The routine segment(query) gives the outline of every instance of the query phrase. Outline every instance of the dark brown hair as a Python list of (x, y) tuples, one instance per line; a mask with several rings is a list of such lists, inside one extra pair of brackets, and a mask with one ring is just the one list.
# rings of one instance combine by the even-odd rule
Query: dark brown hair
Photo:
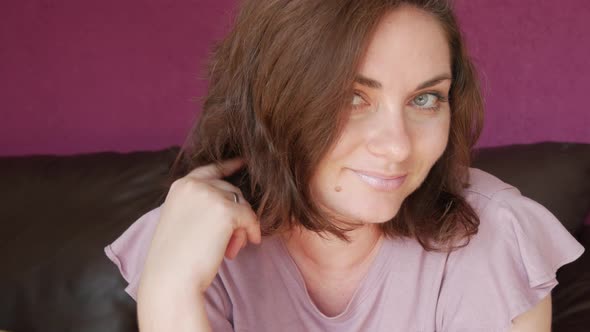
[(263, 234), (268, 235), (290, 228), (296, 223), (321, 234), (329, 232), (347, 240), (346, 230), (335, 225), (312, 199), (310, 181), (316, 166), (337, 141), (347, 117), (346, 112), (357, 70), (371, 35), (384, 14), (404, 4), (412, 5), (429, 13), (439, 21), (446, 34), (451, 53), (453, 81), (450, 92), (451, 124), (448, 144), (442, 156), (434, 165), (422, 185), (405, 199), (397, 215), (381, 226), (386, 235), (416, 238), (426, 250), (440, 250), (435, 243), (454, 250), (454, 239), (467, 238), (476, 233), (480, 222), (477, 215), (461, 195), (467, 184), (472, 149), (481, 132), (483, 117), (483, 103), (475, 70), (468, 56), (451, 5), (445, 0), (352, 0), (330, 1), (304, 0), (251, 0), (243, 2), (230, 32), (215, 48), (208, 67), (209, 90), (203, 104), (203, 110), (182, 147), (171, 170), (170, 182), (184, 176), (196, 167), (238, 156), (246, 160), (244, 169), (228, 179), (240, 188), (260, 218)]

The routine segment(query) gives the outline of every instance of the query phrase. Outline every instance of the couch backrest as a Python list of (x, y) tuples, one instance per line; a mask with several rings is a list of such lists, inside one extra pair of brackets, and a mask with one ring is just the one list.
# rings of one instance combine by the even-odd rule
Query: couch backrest
[[(104, 255), (103, 247), (114, 240), (139, 216), (162, 203), (167, 191), (163, 184), (179, 147), (173, 147), (165, 150), (124, 154), (116, 153), (105, 153), (71, 156), (0, 157), (0, 221), (0, 328), (16, 331), (109, 331), (113, 332), (136, 331), (135, 303), (123, 290), (126, 284), (115, 267)], [(590, 208), (590, 144), (541, 143), (537, 144), (481, 149), (473, 166), (489, 172), (521, 189), (522, 193), (546, 205), (572, 233), (576, 233)]]

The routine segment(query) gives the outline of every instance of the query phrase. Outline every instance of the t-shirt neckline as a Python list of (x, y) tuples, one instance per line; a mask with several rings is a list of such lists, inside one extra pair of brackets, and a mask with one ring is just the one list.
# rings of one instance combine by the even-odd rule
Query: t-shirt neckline
[[(280, 260), (286, 266), (288, 278), (292, 278), (295, 283), (286, 283), (288, 287), (298, 287), (295, 291), (301, 298), (315, 316), (323, 321), (335, 323), (343, 322), (358, 311), (359, 306), (379, 287), (375, 287), (385, 276), (388, 263), (392, 260), (388, 259), (388, 246), (392, 245), (390, 241), (384, 234), (380, 240), (378, 251), (364, 276), (359, 283), (358, 287), (354, 292), (346, 307), (342, 312), (335, 316), (327, 316), (321, 312), (311, 298), (307, 289), (301, 272), (289, 252), (280, 235), (275, 235), (275, 246), (281, 251)], [(284, 269), (279, 270), (284, 271)]]

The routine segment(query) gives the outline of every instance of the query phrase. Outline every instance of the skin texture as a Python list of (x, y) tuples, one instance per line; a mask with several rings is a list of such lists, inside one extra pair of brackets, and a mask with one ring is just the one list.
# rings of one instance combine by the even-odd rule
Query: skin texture
[[(160, 218), (149, 248), (139, 285), (137, 302), (139, 326), (141, 331), (210, 331), (205, 309), (204, 293), (214, 279), (224, 256), (232, 259), (246, 240), (258, 245), (261, 241), (260, 226), (253, 210), (239, 189), (221, 179), (233, 173), (243, 166), (243, 160), (239, 159), (226, 160), (219, 169), (214, 165), (208, 165), (196, 168), (187, 175), (173, 183), (162, 207)], [(239, 203), (234, 202), (233, 191), (239, 195)]]
[(551, 300), (551, 294), (550, 294), (542, 300), (534, 307), (528, 311), (516, 317), (512, 322), (512, 326), (509, 332), (551, 332), (552, 303)]
[[(325, 314), (334, 315), (343, 310), (358, 285), (358, 281), (366, 271), (376, 244), (381, 235), (375, 226), (394, 217), (404, 199), (419, 187), (438, 158), (443, 154), (448, 140), (450, 121), (449, 104), (429, 93), (436, 93), (447, 98), (452, 80), (447, 79), (427, 88), (417, 89), (421, 84), (441, 75), (451, 77), (450, 51), (442, 29), (434, 18), (414, 7), (403, 7), (384, 16), (371, 41), (357, 74), (377, 82), (379, 86), (368, 86), (363, 79), (355, 84), (356, 95), (351, 96), (351, 113), (342, 135), (334, 147), (319, 164), (312, 180), (312, 190), (321, 206), (329, 211), (354, 222), (362, 222), (363, 226), (350, 233), (351, 244), (330, 236), (326, 240), (315, 233), (302, 229), (293, 231), (285, 240), (290, 253), (301, 270), (312, 298)], [(363, 182), (355, 171), (370, 171), (388, 175), (408, 174), (401, 187), (391, 191), (380, 191)], [(438, 106), (438, 110), (426, 109)]]
[[(372, 88), (357, 82), (355, 89), (359, 92), (350, 100), (355, 107), (339, 141), (319, 165), (312, 184), (320, 202), (330, 210), (364, 223), (382, 223), (394, 217), (403, 200), (421, 184), (435, 162), (442, 154), (447, 144), (450, 121), (449, 104), (441, 102), (427, 92), (434, 91), (446, 97), (449, 91), (451, 80), (445, 80), (430, 88), (415, 90), (420, 84), (442, 74), (451, 77), (450, 58), (448, 46), (442, 30), (434, 19), (417, 9), (405, 7), (386, 16), (379, 26), (370, 44), (366, 55), (358, 71), (359, 75), (380, 82), (381, 88)], [(362, 182), (352, 170), (373, 171), (390, 175), (409, 173), (402, 187), (392, 192), (379, 192)], [(418, 97), (428, 99), (427, 106), (441, 106), (438, 111), (429, 110), (416, 105)], [(341, 188), (340, 192), (333, 189), (337, 186)]]
[[(302, 273), (311, 298), (320, 310), (330, 317), (342, 312), (371, 263), (383, 238), (377, 226), (395, 216), (403, 200), (422, 183), (432, 166), (444, 151), (448, 140), (450, 117), (449, 104), (444, 101), (449, 92), (451, 80), (443, 79), (426, 88), (417, 88), (440, 75), (451, 76), (449, 50), (442, 29), (432, 17), (412, 7), (402, 7), (384, 16), (371, 42), (357, 74), (373, 81), (360, 80), (351, 99), (350, 117), (338, 142), (319, 164), (312, 180), (312, 191), (323, 208), (346, 219), (363, 225), (349, 234), (349, 243), (327, 234), (325, 238), (299, 227), (282, 235), (289, 252)], [(199, 167), (173, 184), (162, 207), (162, 213), (147, 256), (138, 291), (138, 318), (141, 331), (210, 331), (202, 295), (212, 281), (224, 256), (233, 259), (248, 241), (257, 245), (261, 241), (260, 226), (254, 212), (238, 188), (221, 179), (243, 167), (243, 161), (230, 159), (217, 168), (212, 165)], [(516, 318), (513, 332), (549, 331), (551, 302), (547, 299), (532, 310)], [(355, 171), (376, 172), (388, 175), (408, 174), (400, 188), (389, 191), (378, 190), (362, 181)], [(232, 192), (239, 194), (240, 202), (235, 204)]]
[[(313, 189), (320, 202), (327, 210), (365, 225), (350, 233), (352, 242), (347, 243), (329, 235), (326, 240), (312, 232), (302, 229), (295, 230), (285, 240), (290, 253), (303, 275), (310, 296), (321, 311), (328, 316), (336, 316), (344, 310), (374, 256), (380, 234), (373, 225), (389, 220), (394, 217), (404, 199), (418, 188), (447, 145), (450, 121), (449, 104), (427, 93), (435, 92), (447, 98), (452, 80), (442, 80), (426, 89), (415, 89), (420, 85), (437, 77), (451, 76), (449, 48), (442, 30), (436, 21), (426, 13), (411, 7), (403, 7), (386, 15), (378, 27), (359, 70), (361, 76), (379, 82), (380, 87), (372, 87), (359, 83), (355, 86), (357, 93), (350, 102), (354, 107), (340, 140), (320, 164), (312, 182)], [(551, 301), (549, 295), (534, 308), (514, 319), (511, 332), (551, 331)], [(402, 186), (391, 192), (378, 191), (361, 181), (352, 170), (372, 171), (387, 174), (409, 174)], [(436, 105), (438, 110), (424, 109)]]

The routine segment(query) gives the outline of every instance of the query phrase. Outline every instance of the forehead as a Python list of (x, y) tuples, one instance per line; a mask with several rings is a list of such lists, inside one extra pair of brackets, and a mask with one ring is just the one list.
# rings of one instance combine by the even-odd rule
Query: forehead
[(451, 63), (449, 47), (445, 33), (441, 25), (436, 18), (421, 10), (410, 6), (403, 6), (384, 15), (369, 43), (366, 53), (360, 64), (359, 73), (365, 76), (372, 78), (381, 82), (385, 88), (407, 85), (413, 85), (440, 74), (451, 74)]

